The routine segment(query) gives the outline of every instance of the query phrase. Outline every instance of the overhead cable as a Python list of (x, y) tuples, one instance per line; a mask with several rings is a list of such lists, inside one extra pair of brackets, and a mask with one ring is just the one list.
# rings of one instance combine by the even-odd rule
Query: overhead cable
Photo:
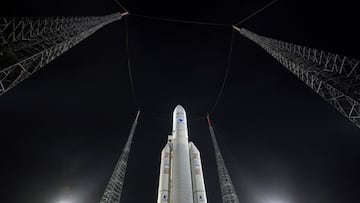
[(270, 6), (276, 2), (277, 2), (277, 0), (273, 0), (273, 1), (269, 3), (265, 6), (255, 12), (242, 20), (235, 24), (236, 25), (238, 25), (245, 22), (259, 13)]
[(144, 15), (131, 13), (129, 14), (132, 16), (144, 18), (146, 18), (154, 20), (164, 21), (180, 23), (195, 24), (202, 25), (219, 26), (231, 26), (231, 24), (225, 24), (209, 22), (194, 21), (184, 20), (179, 19), (167, 18), (151, 16)]
[[(131, 65), (130, 54), (129, 41), (128, 24), (128, 20), (126, 15), (125, 20), (125, 27), (127, 59), (127, 61), (129, 76), (131, 88), (133, 99), (136, 106), (139, 107), (140, 104), (138, 102), (135, 89), (133, 77), (133, 73)], [(223, 81), (219, 92), (216, 100), (214, 104), (211, 109), (210, 113), (213, 113), (217, 106), (220, 100), (223, 93), (226, 81), (229, 73), (232, 55), (234, 36), (233, 29), (232, 31), (229, 49), (229, 54), (227, 60), (226, 69)], [(226, 24), (215, 24), (202, 22), (190, 21), (180, 21), (173, 19), (166, 19), (166, 21), (178, 22), (183, 23), (199, 24), (223, 26)], [(160, 116), (147, 115), (147, 117), (151, 118), (156, 120), (169, 121), (167, 118), (159, 117)], [(198, 117), (197, 117), (193, 119), (189, 119), (189, 121), (194, 121), (206, 119), (206, 115)], [(165, 20), (163, 19), (157, 19), (156, 17), (156, 20)], [(133, 16), (134, 16), (134, 14), (128, 14)], [(135, 16), (140, 16), (136, 14), (135, 14)], [(139, 17), (144, 17), (143, 15)], [(231, 24), (227, 25), (225, 26), (231, 26), (229, 25)]]
[(213, 106), (209, 114), (212, 114), (216, 108), (220, 100), (223, 93), (224, 88), (226, 83), (230, 68), (231, 64), (232, 53), (233, 49), (234, 33), (233, 29), (232, 31), (230, 43), (229, 49), (229, 53), (226, 66), (226, 71), (224, 75), (224, 77), (221, 88), (217, 97), (216, 101)]
[(135, 88), (134, 84), (132, 71), (130, 57), (129, 40), (128, 28), (128, 24), (127, 15), (125, 18), (125, 32), (126, 44), (127, 60), (128, 70), (130, 82), (131, 88), (133, 99), (134, 102), (137, 107), (139, 107), (138, 101), (137, 100)]
[(118, 0), (114, 0), (116, 4), (118, 4), (121, 8), (127, 12), (129, 12)]

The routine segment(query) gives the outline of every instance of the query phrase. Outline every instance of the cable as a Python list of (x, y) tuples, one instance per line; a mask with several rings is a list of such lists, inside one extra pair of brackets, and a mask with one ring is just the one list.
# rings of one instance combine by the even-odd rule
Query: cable
[[(125, 34), (126, 42), (127, 60), (128, 70), (131, 88), (134, 103), (138, 107), (140, 106), (137, 99), (134, 83), (131, 64), (130, 55), (129, 41), (128, 24), (128, 18), (126, 15), (125, 20)], [(216, 101), (212, 108), (210, 112), (210, 114), (214, 111), (218, 104), (222, 95), (225, 85), (229, 72), (232, 55), (234, 36), (233, 30), (231, 29), (232, 31), (229, 54), (226, 67), (226, 71), (225, 73), (223, 82)], [(173, 19), (164, 19), (167, 21), (178, 22), (183, 23), (200, 24), (222, 26), (226, 25), (224, 24), (215, 24), (202, 22), (188, 21), (181, 21)], [(155, 116), (142, 112), (143, 115), (149, 118), (162, 121), (169, 122), (169, 120), (168, 119), (163, 117)], [(206, 115), (194, 118), (193, 119), (189, 118), (189, 122), (202, 120), (206, 119)], [(139, 15), (129, 14), (135, 16), (154, 18), (152, 17)], [(158, 19), (155, 16), (156, 20), (165, 20), (162, 18)], [(227, 25), (225, 26), (229, 26), (231, 25)]]
[[(136, 92), (134, 84), (133, 76), (132, 71), (130, 56), (129, 39), (128, 24), (128, 20), (126, 15), (125, 17), (125, 33), (126, 45), (127, 59), (127, 63), (129, 76), (131, 88), (133, 100), (136, 107), (141, 108), (138, 106), (140, 106), (137, 99)], [(150, 118), (154, 120), (158, 120), (169, 123), (170, 121), (166, 118), (155, 116), (145, 113), (147, 112), (142, 112), (142, 115), (146, 117)]]
[(219, 23), (205, 22), (193, 21), (183, 20), (167, 18), (157, 17), (144, 15), (131, 13), (129, 15), (137, 17), (146, 18), (154, 20), (164, 21), (180, 23), (195, 24), (202, 25), (219, 26), (231, 26), (231, 24), (223, 24)]
[(130, 82), (132, 93), (133, 99), (136, 106), (139, 107), (137, 100), (136, 93), (135, 89), (134, 84), (133, 78), (131, 65), (130, 58), (129, 40), (128, 33), (128, 26), (127, 15), (125, 18), (125, 32), (126, 44), (127, 60), (128, 70)]
[(230, 44), (229, 53), (226, 67), (226, 71), (224, 77), (222, 85), (217, 98), (216, 101), (213, 106), (209, 114), (212, 114), (216, 108), (218, 104), (223, 93), (224, 88), (226, 83), (230, 68), (231, 61), (232, 55), (233, 46), (234, 36), (234, 32), (232, 29), (232, 32)]
[(114, 0), (121, 8), (127, 12), (129, 12), (118, 0)]
[(276, 0), (274, 0), (262, 8), (258, 10), (249, 16), (245, 18), (239, 22), (234, 25), (238, 25), (248, 20), (262, 11), (276, 2), (278, 1)]

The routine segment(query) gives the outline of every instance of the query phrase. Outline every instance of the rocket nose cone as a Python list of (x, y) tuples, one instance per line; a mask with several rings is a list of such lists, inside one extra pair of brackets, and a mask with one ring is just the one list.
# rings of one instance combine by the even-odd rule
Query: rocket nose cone
[(180, 105), (177, 105), (175, 109), (174, 108), (173, 117), (173, 132), (180, 130), (187, 130), (187, 124), (186, 112), (184, 108)]
[(177, 105), (174, 111), (177, 112), (185, 112), (185, 110), (181, 105)]

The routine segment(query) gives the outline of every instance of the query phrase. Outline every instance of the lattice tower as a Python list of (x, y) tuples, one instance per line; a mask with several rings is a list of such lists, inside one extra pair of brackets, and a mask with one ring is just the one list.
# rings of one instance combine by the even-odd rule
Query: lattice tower
[(125, 147), (124, 147), (119, 159), (108, 183), (101, 199), (100, 203), (119, 203), (121, 198), (122, 191), (124, 183), (128, 159), (131, 148), (131, 146), (135, 131), (140, 111), (138, 111), (135, 119), (132, 125)]
[(0, 95), (1, 95), (28, 77), (60, 55), (105, 25), (122, 18), (122, 16), (127, 14), (116, 13), (99, 17), (39, 17), (35, 18), (27, 17), (0, 18)]
[(240, 32), (244, 36), (256, 43), (266, 51), (317, 93), (341, 113), (358, 127), (360, 127), (360, 69), (359, 60), (337, 54), (329, 53), (319, 50), (274, 39), (261, 36), (245, 29), (240, 29), (234, 26), (234, 28)]
[(211, 136), (215, 153), (216, 162), (217, 166), (219, 180), (221, 191), (223, 203), (239, 203), (239, 200), (233, 184), (230, 176), (227, 169), (222, 155), (217, 142), (214, 130), (211, 124), (211, 122), (209, 116), (207, 117), (208, 121), (209, 129)]

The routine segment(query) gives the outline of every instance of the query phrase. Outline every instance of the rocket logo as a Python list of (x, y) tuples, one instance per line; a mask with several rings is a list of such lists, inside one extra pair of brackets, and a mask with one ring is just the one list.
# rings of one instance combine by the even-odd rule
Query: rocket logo
[(178, 121), (179, 122), (184, 122), (184, 119), (183, 118), (179, 118)]

